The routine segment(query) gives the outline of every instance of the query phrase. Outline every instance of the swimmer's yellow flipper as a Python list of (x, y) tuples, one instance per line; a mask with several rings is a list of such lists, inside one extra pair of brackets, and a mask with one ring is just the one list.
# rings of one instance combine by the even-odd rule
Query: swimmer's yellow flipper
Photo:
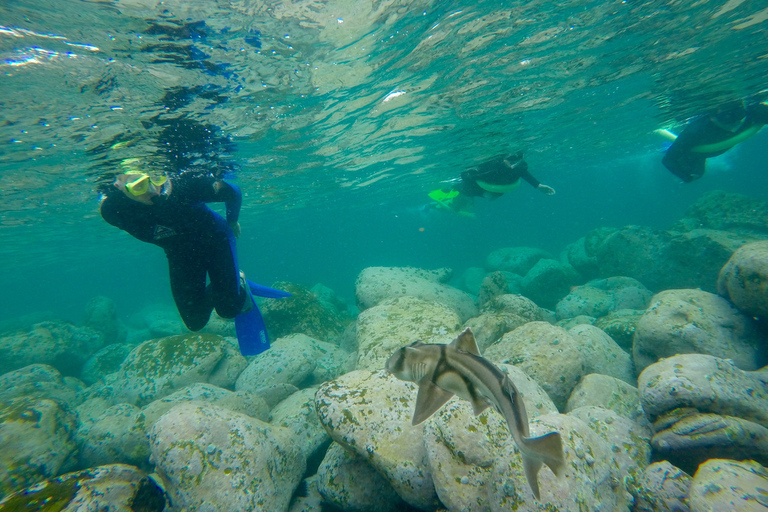
[(667, 129), (657, 129), (653, 132), (670, 141), (674, 142), (676, 140), (677, 136), (676, 134)]

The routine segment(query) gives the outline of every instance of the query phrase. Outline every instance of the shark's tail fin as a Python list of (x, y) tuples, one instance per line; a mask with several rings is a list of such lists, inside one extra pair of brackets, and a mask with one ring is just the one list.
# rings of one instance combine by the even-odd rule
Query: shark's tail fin
[[(533, 438), (524, 438), (523, 441), (527, 452), (534, 454), (542, 462), (547, 465), (558, 478), (562, 477), (565, 467), (565, 462), (560, 432), (552, 432), (542, 436)], [(540, 468), (540, 463), (536, 471)]]

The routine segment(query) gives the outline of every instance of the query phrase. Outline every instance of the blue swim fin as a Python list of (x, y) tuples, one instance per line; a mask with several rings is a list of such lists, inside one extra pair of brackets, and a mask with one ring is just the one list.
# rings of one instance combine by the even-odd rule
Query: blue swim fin
[(255, 283), (251, 281), (246, 279), (247, 282), (250, 289), (253, 294), (260, 297), (271, 298), (282, 298), (287, 297), (292, 295), (291, 293), (280, 290), (275, 289)]
[(251, 292), (246, 299), (252, 301), (253, 307), (248, 311), (240, 314), (235, 317), (235, 325), (237, 337), (242, 356), (250, 356), (257, 355), (269, 349), (270, 345), (269, 338), (263, 318), (259, 309), (252, 295), (270, 298), (281, 298), (291, 296), (290, 293), (260, 285), (246, 279)]

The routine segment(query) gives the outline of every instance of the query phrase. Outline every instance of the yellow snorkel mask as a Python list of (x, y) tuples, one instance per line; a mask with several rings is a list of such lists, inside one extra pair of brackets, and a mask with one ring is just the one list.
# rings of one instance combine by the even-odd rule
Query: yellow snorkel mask
[(126, 189), (132, 196), (140, 196), (148, 192), (150, 184), (154, 185), (156, 187), (160, 187), (167, 182), (167, 176), (150, 176), (148, 173), (136, 170), (130, 170), (124, 173), (126, 176), (130, 176), (129, 180), (125, 184)]

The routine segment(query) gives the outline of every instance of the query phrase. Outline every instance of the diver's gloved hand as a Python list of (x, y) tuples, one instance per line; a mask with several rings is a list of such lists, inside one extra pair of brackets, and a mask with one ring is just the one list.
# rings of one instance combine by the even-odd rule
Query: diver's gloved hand
[(553, 188), (543, 184), (539, 184), (537, 188), (539, 190), (547, 195), (553, 195), (555, 194), (555, 190)]
[(229, 225), (232, 230), (235, 237), (237, 238), (240, 236), (241, 232), (241, 228), (239, 222), (235, 222), (235, 223)]

